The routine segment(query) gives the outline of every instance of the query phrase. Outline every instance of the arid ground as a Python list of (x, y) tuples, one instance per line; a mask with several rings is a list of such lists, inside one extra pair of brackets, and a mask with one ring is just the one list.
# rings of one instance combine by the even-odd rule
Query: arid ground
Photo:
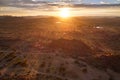
[(67, 19), (52, 17), (42, 17), (38, 16), (34, 17), (19, 17), (1, 16), (0, 19), (0, 80), (120, 80), (120, 17), (72, 17)]

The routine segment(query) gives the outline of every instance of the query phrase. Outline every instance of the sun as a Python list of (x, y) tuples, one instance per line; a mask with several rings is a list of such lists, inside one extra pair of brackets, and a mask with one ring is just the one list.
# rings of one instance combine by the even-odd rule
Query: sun
[(70, 16), (70, 12), (69, 8), (60, 8), (60, 17), (65, 18), (71, 17)]

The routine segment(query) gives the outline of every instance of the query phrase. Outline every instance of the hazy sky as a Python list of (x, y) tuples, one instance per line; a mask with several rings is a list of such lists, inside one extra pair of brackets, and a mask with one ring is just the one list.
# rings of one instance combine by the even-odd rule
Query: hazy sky
[[(59, 8), (58, 6), (54, 6), (54, 7), (47, 4), (49, 3), (56, 4), (54, 3), (62, 4), (62, 5), (67, 3), (76, 4), (120, 4), (120, 0), (0, 0), (0, 15), (15, 15), (19, 16), (34, 15), (32, 16), (37, 15), (52, 15), (50, 14), (54, 15), (58, 14)], [(103, 16), (101, 15), (113, 16), (115, 15), (120, 16), (120, 6), (116, 6), (118, 7), (110, 7), (104, 8), (106, 7), (102, 8), (104, 7), (92, 8), (87, 7), (81, 8), (83, 7), (77, 8), (71, 8), (70, 11), (73, 16), (86, 15), (90, 16), (92, 15)], [(64, 3), (59, 3), (61, 1)]]
[(104, 3), (109, 4), (113, 4), (120, 3), (120, 0), (0, 0), (0, 4), (5, 5), (9, 5), (13, 3), (18, 4), (22, 2), (23, 3), (31, 3), (43, 1), (50, 2), (57, 2), (61, 1), (68, 2), (70, 1), (74, 3), (85, 3), (89, 4), (93, 3), (100, 4), (106, 4)]

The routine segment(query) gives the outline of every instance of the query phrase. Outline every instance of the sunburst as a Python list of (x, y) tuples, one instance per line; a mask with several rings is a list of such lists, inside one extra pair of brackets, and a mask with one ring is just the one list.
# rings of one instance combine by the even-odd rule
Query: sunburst
[(60, 8), (60, 17), (65, 18), (71, 17), (70, 16), (70, 12), (69, 8)]

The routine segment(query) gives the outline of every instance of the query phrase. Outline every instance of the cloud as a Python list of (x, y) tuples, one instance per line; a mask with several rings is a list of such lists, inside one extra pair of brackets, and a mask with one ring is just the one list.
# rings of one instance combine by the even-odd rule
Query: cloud
[(34, 0), (0, 0), (0, 5), (5, 5), (5, 6), (9, 5), (10, 6), (12, 4), (18, 5), (22, 3), (25, 4), (32, 4), (33, 2), (33, 4), (38, 1)]
[[(49, 7), (51, 5), (49, 4), (48, 6), (49, 1), (51, 3), (55, 3), (57, 1), (58, 2), (61, 0), (0, 0), (0, 6), (6, 6), (15, 7), (28, 8), (35, 8), (36, 6), (36, 8), (40, 7), (38, 8), (43, 7), (41, 8), (45, 7)], [(76, 4), (80, 3), (80, 4), (84, 3), (91, 4), (97, 4), (95, 3), (100, 4), (108, 4), (112, 3), (113, 0), (107, 0), (106, 1), (104, 0), (70, 0), (67, 2), (71, 1), (72, 4)], [(118, 3), (120, 2), (120, 0), (115, 0), (113, 1), (117, 1), (115, 2)], [(62, 0), (60, 1), (65, 1), (65, 2), (68, 0)]]
[(31, 9), (36, 7), (37, 8), (38, 7), (45, 6), (46, 3), (44, 1), (36, 0), (0, 0), (0, 6), (4, 6), (8, 7), (6, 6), (12, 7), (25, 8), (30, 8), (28, 9), (32, 8)]
[(101, 1), (100, 0), (100, 4), (109, 4), (109, 2)]

